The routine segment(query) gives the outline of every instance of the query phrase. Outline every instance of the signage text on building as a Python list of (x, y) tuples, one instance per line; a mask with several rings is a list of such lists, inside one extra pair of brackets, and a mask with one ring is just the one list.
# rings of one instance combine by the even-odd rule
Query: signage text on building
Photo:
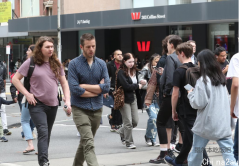
[(78, 25), (83, 24), (90, 24), (90, 20), (77, 20), (77, 24), (80, 24)]
[(159, 19), (166, 18), (165, 14), (163, 15), (158, 14), (154, 15), (153, 14), (145, 15), (141, 15), (141, 12), (132, 12), (131, 14), (132, 20), (136, 21), (137, 20), (144, 19), (142, 20), (147, 19)]
[(144, 15), (140, 18), (143, 19), (158, 19), (165, 18), (165, 15), (162, 15), (159, 14), (155, 15)]
[(9, 22), (7, 21), (12, 19), (12, 11), (11, 2), (7, 1), (9, 2), (4, 2), (0, 3), (0, 23)]

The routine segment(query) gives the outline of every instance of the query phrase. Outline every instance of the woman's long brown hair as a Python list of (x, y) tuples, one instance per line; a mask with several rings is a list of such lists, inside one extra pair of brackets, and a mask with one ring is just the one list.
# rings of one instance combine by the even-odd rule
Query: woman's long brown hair
[[(44, 55), (43, 55), (41, 50), (43, 46), (43, 45), (46, 41), (50, 42), (54, 44), (54, 42), (52, 38), (45, 36), (41, 36), (36, 43), (35, 48), (33, 54), (34, 59), (34, 63), (40, 66), (43, 64), (44, 64)], [(49, 58), (49, 62), (51, 70), (52, 70), (56, 77), (57, 78), (59, 78), (60, 74), (61, 64), (57, 57), (57, 55), (54, 50), (53, 53), (51, 57)]]
[[(124, 72), (126, 76), (129, 76), (128, 69), (124, 62), (128, 60), (129, 59), (134, 58), (134, 57), (132, 53), (125, 53), (123, 56), (122, 62), (120, 67)], [(138, 71), (137, 66), (136, 68), (136, 64), (134, 61), (134, 65), (130, 70), (130, 74), (133, 75), (134, 73), (134, 72)]]

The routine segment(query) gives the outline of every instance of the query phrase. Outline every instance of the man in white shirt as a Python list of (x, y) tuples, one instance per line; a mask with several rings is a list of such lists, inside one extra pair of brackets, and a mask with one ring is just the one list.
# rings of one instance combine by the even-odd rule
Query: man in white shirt
[[(230, 108), (231, 106), (231, 116), (234, 118), (239, 118), (239, 84), (240, 68), (239, 64), (240, 60), (240, 53), (236, 53), (232, 58), (230, 62), (228, 70), (227, 77), (232, 77), (231, 95), (231, 103)], [(239, 120), (237, 120), (237, 122), (235, 130), (234, 145), (234, 156), (237, 162), (238, 160), (238, 126)]]

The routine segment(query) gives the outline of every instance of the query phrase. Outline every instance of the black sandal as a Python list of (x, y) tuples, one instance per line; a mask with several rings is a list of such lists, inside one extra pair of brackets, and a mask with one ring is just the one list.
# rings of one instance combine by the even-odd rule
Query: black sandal
[(36, 150), (32, 149), (30, 150), (26, 150), (22, 153), (24, 154), (28, 154)]

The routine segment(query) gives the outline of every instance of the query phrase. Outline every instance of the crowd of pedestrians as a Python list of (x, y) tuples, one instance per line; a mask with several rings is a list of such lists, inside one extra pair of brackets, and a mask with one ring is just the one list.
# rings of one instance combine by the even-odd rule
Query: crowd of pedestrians
[[(227, 58), (227, 51), (222, 47), (218, 45), (214, 51), (205, 48), (196, 55), (196, 42), (192, 40), (185, 42), (177, 35), (166, 36), (162, 41), (162, 56), (156, 53), (143, 63), (131, 53), (124, 53), (119, 49), (114, 51), (109, 62), (104, 61), (96, 56), (96, 40), (93, 35), (88, 33), (81, 36), (80, 43), (82, 54), (72, 60), (68, 59), (61, 64), (56, 55), (52, 38), (45, 36), (39, 38), (35, 45), (29, 46), (26, 59), (22, 64), (20, 60), (15, 64), (18, 69), (12, 78), (11, 92), (13, 101), (6, 101), (5, 87), (6, 81), (6, 68), (1, 61), (0, 67), (0, 86), (0, 110), (1, 114), (0, 127), (0, 137), (2, 142), (9, 141), (3, 136), (12, 134), (7, 128), (7, 118), (4, 104), (10, 104), (18, 102), (21, 110), (22, 137), (27, 141), (27, 147), (22, 154), (36, 152), (32, 142), (35, 136), (33, 131), (36, 125), (38, 142), (37, 147), (38, 162), (40, 166), (49, 166), (48, 151), (52, 129), (56, 116), (58, 107), (61, 100), (58, 93), (58, 81), (62, 86), (67, 114), (72, 114), (73, 120), (80, 136), (80, 142), (73, 162), (74, 166), (83, 165), (84, 161), (90, 166), (99, 166), (95, 152), (94, 138), (101, 122), (103, 107), (103, 99), (112, 98), (111, 114), (107, 115), (110, 126), (110, 131), (118, 133), (122, 144), (129, 149), (136, 149), (134, 142), (133, 128), (137, 127), (139, 120), (138, 109), (146, 110), (149, 117), (146, 123), (146, 131), (143, 140), (148, 146), (159, 146), (160, 150), (154, 159), (148, 161), (155, 164), (166, 163), (173, 166), (181, 166), (185, 164), (192, 166), (212, 166), (205, 148), (209, 140), (215, 140), (218, 144), (220, 149), (229, 149), (222, 152), (223, 160), (233, 166), (237, 165), (238, 159), (238, 149), (239, 83), (239, 68), (240, 56), (238, 52), (231, 59), (230, 64)], [(234, 141), (231, 134), (235, 128)], [(176, 157), (174, 151), (180, 154)], [(118, 104), (118, 109), (113, 105)], [(177, 136), (179, 137), (176, 145)]]

